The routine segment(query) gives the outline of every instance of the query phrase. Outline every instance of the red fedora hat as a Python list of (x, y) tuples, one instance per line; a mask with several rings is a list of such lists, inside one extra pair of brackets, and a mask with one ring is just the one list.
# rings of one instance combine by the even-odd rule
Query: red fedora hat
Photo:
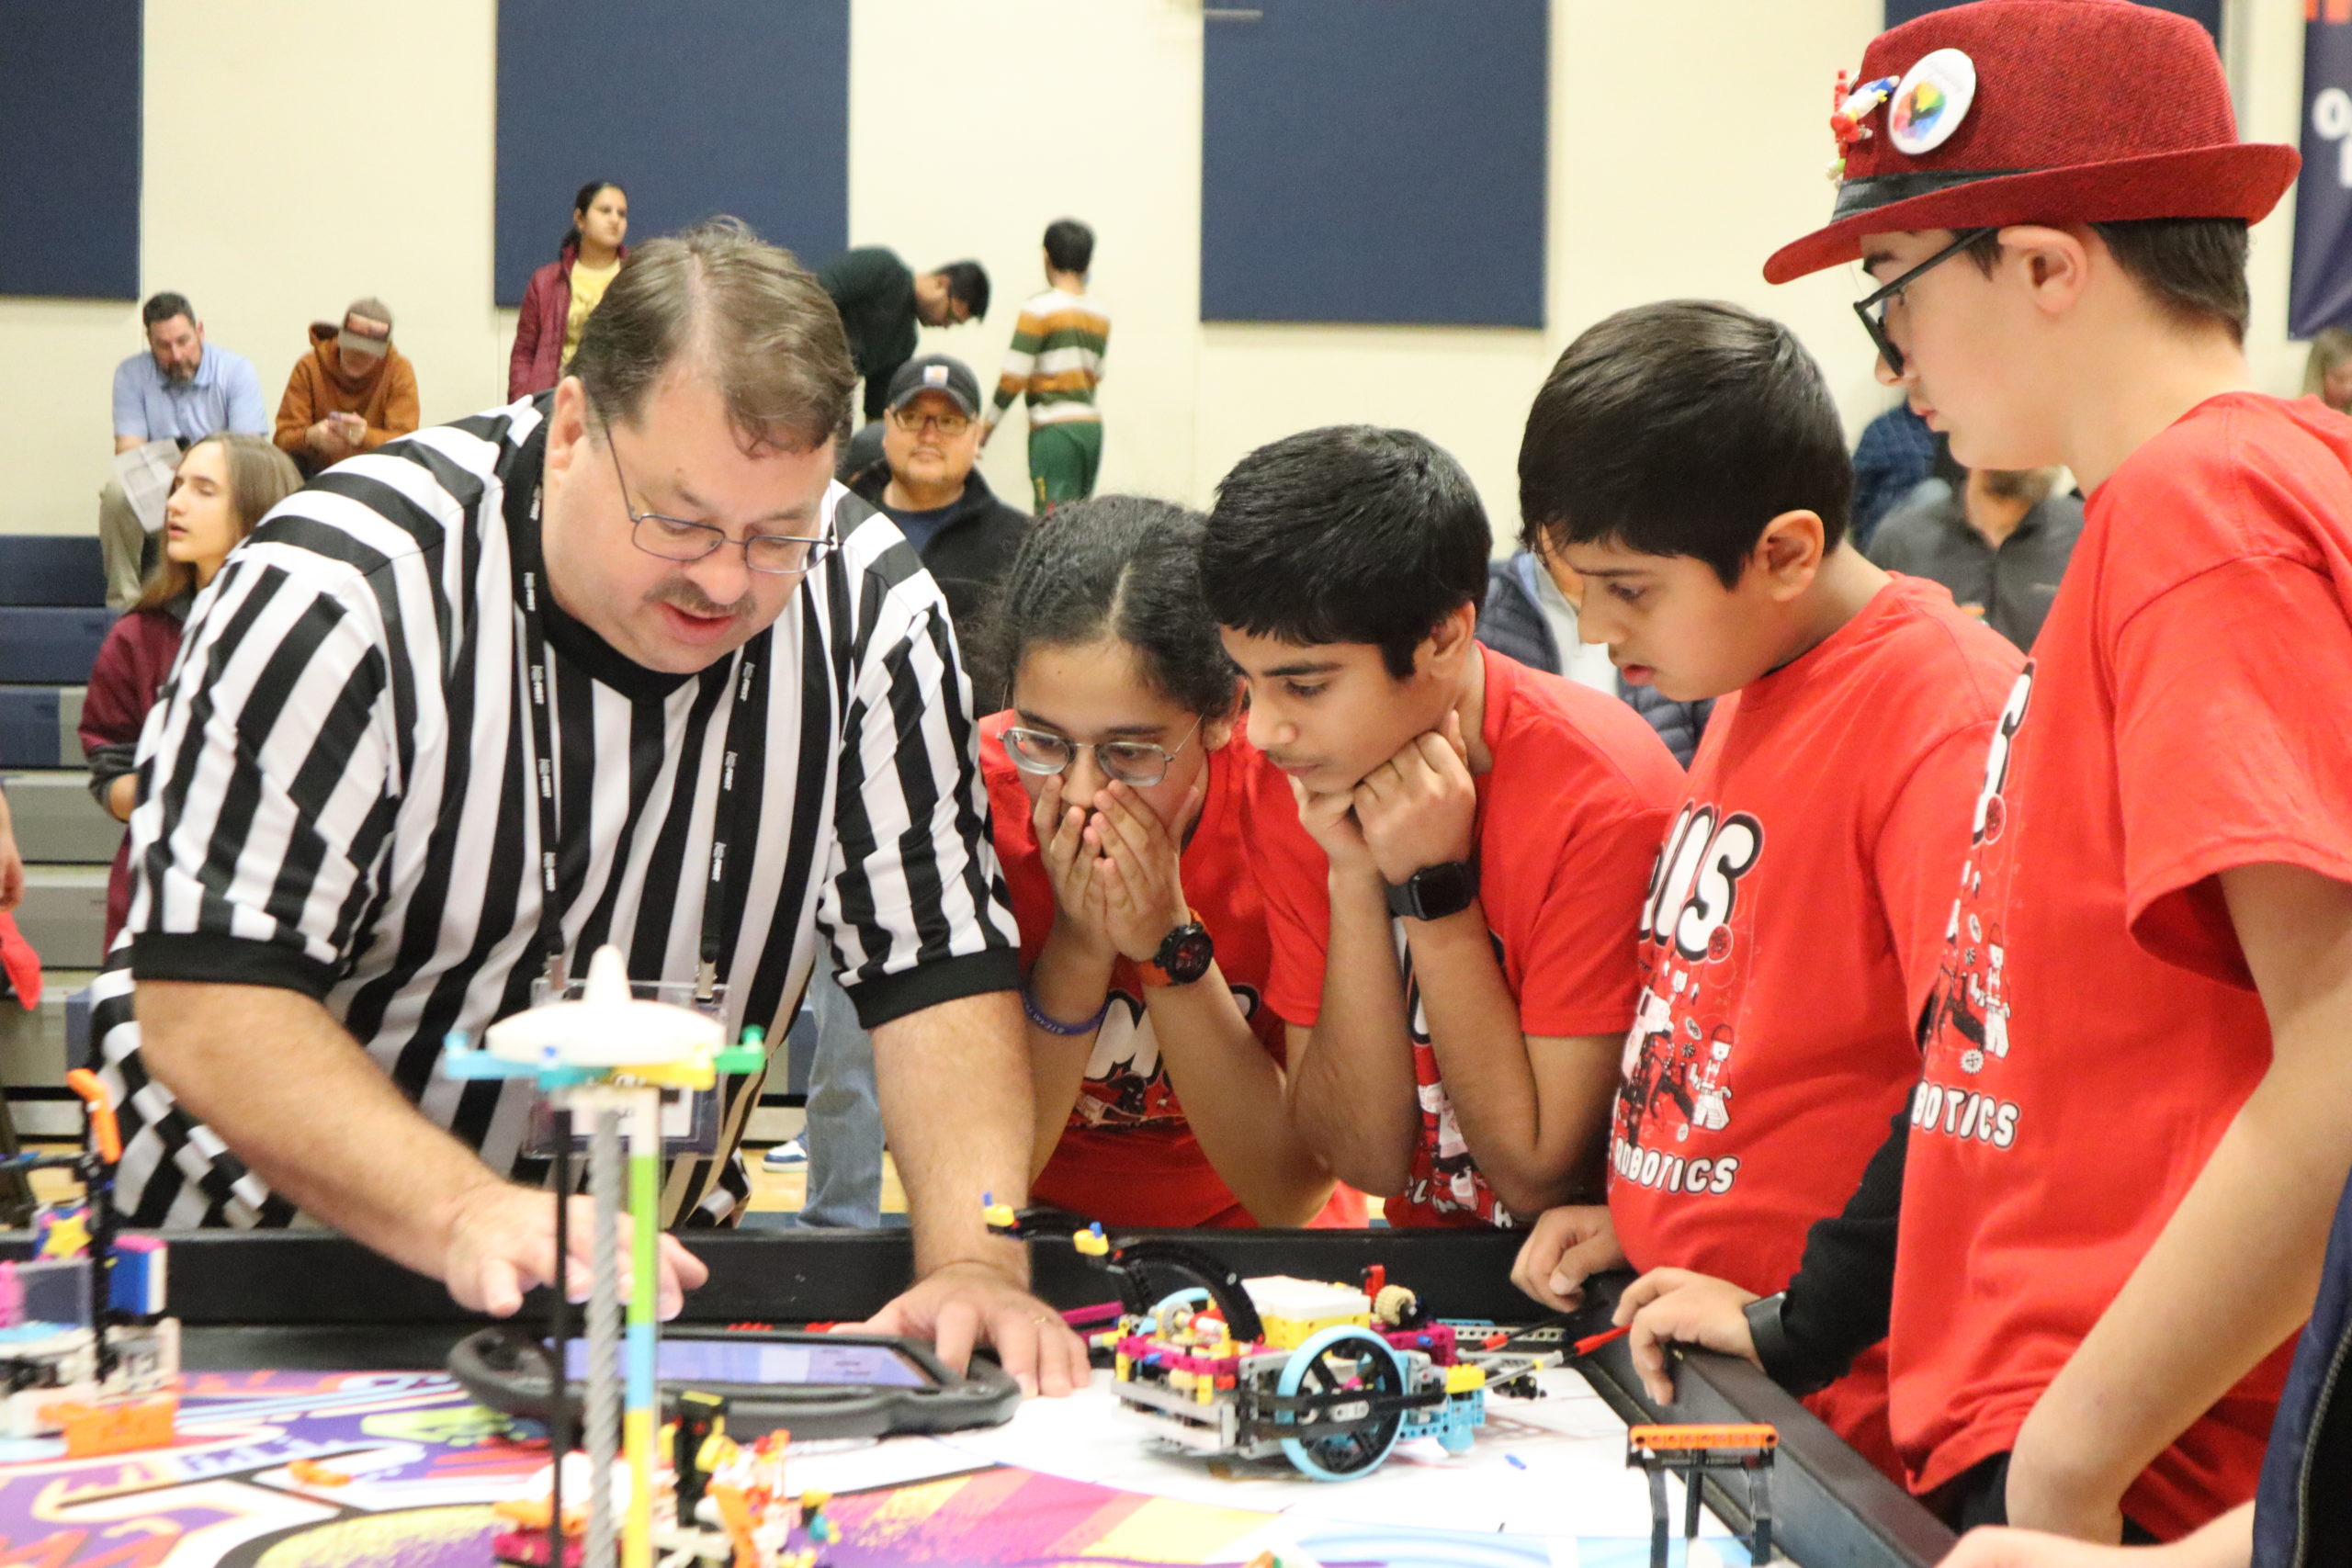
[(1857, 85), (1840, 80), (1831, 126), (1846, 153), (1831, 223), (1772, 254), (1763, 275), (1778, 284), (1859, 256), (1861, 234), (2041, 222), (2089, 222), (2165, 218), (2260, 218), (2268, 213), (2297, 174), (2299, 154), (2288, 146), (2239, 142), (2224, 73), (2208, 35), (2194, 20), (2127, 0), (1983, 0), (1928, 14), (1878, 36), (1866, 50)]

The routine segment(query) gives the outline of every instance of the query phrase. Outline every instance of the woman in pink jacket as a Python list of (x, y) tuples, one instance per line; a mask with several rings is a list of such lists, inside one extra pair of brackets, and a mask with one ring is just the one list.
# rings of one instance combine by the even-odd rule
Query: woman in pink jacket
[(554, 388), (576, 348), (580, 333), (627, 254), (628, 197), (618, 184), (594, 180), (582, 187), (575, 200), (571, 227), (563, 240), (560, 258), (537, 269), (530, 280), (518, 314), (517, 331), (510, 358), (508, 394), (510, 401)]

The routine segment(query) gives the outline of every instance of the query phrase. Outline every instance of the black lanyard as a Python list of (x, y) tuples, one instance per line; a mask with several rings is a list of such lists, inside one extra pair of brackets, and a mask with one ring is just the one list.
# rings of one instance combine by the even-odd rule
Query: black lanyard
[[(539, 574), (536, 564), (522, 569), (523, 616), (534, 746), (535, 794), (538, 819), (541, 899), (536, 943), (551, 993), (559, 996), (568, 982), (568, 952), (561, 926), (556, 762), (552, 714), (552, 673), (538, 602)], [(702, 914), (695, 1000), (708, 1002), (723, 975), (722, 925), (727, 899), (729, 847), (744, 808), (737, 800), (736, 722), (751, 705), (758, 686), (757, 638), (744, 649), (733, 678), (734, 690), (723, 735), (718, 793), (715, 806), (709, 873)], [(536, 524), (539, 502), (535, 495), (531, 511)], [(692, 788), (692, 782), (681, 777), (679, 786)]]

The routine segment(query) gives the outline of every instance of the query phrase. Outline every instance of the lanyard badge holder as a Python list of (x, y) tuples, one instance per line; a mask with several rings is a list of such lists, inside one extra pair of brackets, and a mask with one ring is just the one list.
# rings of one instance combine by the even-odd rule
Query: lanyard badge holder
[[(533, 790), (539, 829), (540, 910), (537, 944), (544, 967), (532, 987), (531, 1006), (583, 998), (584, 982), (570, 977), (562, 930), (552, 677), (538, 602), (541, 581), (537, 570), (527, 567), (521, 573), (530, 716), (534, 746)], [(633, 1000), (674, 1004), (718, 1021), (724, 1030), (727, 996), (721, 933), (728, 901), (729, 848), (737, 819), (736, 720), (763, 692), (763, 671), (748, 648), (736, 672), (725, 733), (695, 977), (692, 982), (630, 981)], [(662, 1153), (668, 1157), (717, 1155), (728, 1080), (725, 1075), (708, 1090), (664, 1085), (659, 1114)], [(522, 1151), (530, 1157), (553, 1157), (560, 1139), (556, 1109), (543, 1093), (534, 1100)], [(589, 1148), (587, 1134), (575, 1132), (571, 1138), (574, 1153)], [(757, 1043), (756, 1030), (744, 1042)]]

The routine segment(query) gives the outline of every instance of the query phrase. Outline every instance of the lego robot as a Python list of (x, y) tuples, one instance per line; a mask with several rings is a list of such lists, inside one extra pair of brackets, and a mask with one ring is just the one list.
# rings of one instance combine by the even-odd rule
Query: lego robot
[(67, 1085), (85, 1103), (85, 1147), (74, 1154), (26, 1153), (0, 1160), (6, 1169), (70, 1168), (80, 1178), (85, 1192), (79, 1203), (44, 1206), (36, 1219), (36, 1256), (24, 1263), (0, 1261), (0, 1438), (25, 1439), (62, 1435), (68, 1456), (86, 1457), (169, 1446), (175, 1438), (180, 1365), (179, 1325), (163, 1314), (167, 1254), (164, 1242), (151, 1236), (119, 1237), (112, 1196), (122, 1145), (111, 1105), (96, 1074), (78, 1068), (67, 1073)]
[[(1097, 1225), (1060, 1212), (987, 1206), (990, 1229), (1015, 1237), (1064, 1235), (1119, 1288), (1125, 1310), (1116, 1325), (1091, 1337), (1091, 1348), (1109, 1353), (1119, 1407), (1161, 1441), (1204, 1456), (1257, 1459), (1280, 1455), (1303, 1474), (1324, 1482), (1351, 1480), (1374, 1472), (1400, 1440), (1434, 1437), (1450, 1453), (1466, 1450), (1484, 1421), (1490, 1382), (1532, 1395), (1535, 1371), (1564, 1359), (1557, 1348), (1533, 1348), (1498, 1332), (1464, 1349), (1453, 1325), (1425, 1320), (1412, 1293), (1373, 1269), (1358, 1287), (1277, 1276), (1244, 1280), (1197, 1247), (1168, 1238), (1112, 1239)], [(1145, 1279), (1155, 1272), (1190, 1279), (1190, 1286), (1153, 1301)]]

